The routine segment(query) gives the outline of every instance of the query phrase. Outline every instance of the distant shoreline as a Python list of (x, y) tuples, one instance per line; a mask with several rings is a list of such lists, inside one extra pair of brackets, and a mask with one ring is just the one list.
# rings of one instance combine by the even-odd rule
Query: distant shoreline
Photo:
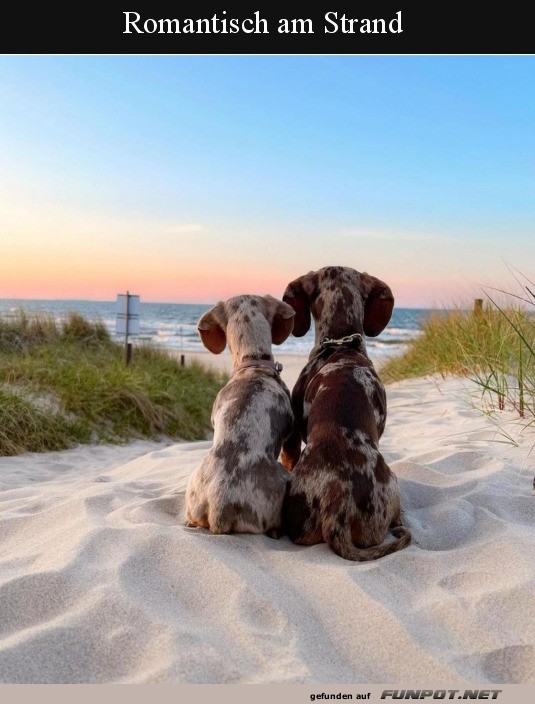
[[(175, 355), (205, 352), (197, 332), (197, 323), (201, 315), (209, 309), (210, 305), (176, 304), (157, 304), (140, 301), (140, 327), (139, 334), (130, 338), (135, 348), (149, 342), (160, 349), (169, 350)], [(116, 304), (112, 302), (31, 300), (25, 302), (8, 299), (0, 299), (0, 317), (9, 316), (22, 309), (27, 312), (51, 315), (58, 322), (74, 310), (88, 320), (101, 321), (107, 329), (112, 339), (121, 344), (125, 338), (116, 335)], [(420, 334), (422, 321), (432, 313), (428, 310), (396, 308), (389, 324), (380, 335), (367, 341), (368, 354), (375, 364), (383, 365), (383, 359), (404, 354), (408, 343)], [(273, 348), (274, 355), (308, 356), (314, 344), (314, 333), (312, 329), (305, 336), (297, 338), (291, 336), (279, 347)]]
[[(70, 298), (25, 298), (4, 296), (0, 298), (0, 305), (5, 302), (19, 303), (22, 304), (31, 303), (44, 304), (48, 303), (57, 304), (81, 303), (112, 305), (116, 304), (115, 299)], [(161, 301), (155, 300), (151, 300), (141, 297), (140, 306), (150, 305), (181, 306), (204, 307), (208, 309), (216, 304), (218, 301), (208, 302)], [(401, 309), (415, 311), (440, 311), (448, 309), (441, 306), (433, 306), (433, 307), (409, 305), (396, 305), (396, 309)]]

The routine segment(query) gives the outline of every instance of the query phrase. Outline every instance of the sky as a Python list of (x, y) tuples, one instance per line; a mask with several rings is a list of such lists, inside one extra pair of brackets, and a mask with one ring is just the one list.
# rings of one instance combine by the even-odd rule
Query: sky
[(480, 295), (482, 285), (509, 286), (509, 265), (535, 279), (535, 56), (1, 56), (0, 69), (0, 298), (112, 299), (126, 289), (147, 301), (209, 303), (242, 293), (268, 293), (281, 298), (287, 282), (325, 265), (345, 265), (374, 275), (390, 284), (398, 306), (423, 307), (446, 305)]

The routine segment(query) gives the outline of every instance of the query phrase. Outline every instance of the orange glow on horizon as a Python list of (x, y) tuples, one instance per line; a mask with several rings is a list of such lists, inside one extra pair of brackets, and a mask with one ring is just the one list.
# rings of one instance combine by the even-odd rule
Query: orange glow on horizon
[(16, 266), (0, 263), (0, 298), (35, 299), (61, 299), (114, 300), (117, 293), (127, 290), (140, 295), (144, 301), (197, 303), (212, 302), (245, 292), (260, 294), (269, 293), (281, 297), (287, 282), (287, 275), (283, 272), (271, 272), (261, 273), (248, 269), (240, 271), (213, 267), (195, 268), (182, 265), (175, 268), (170, 264), (150, 262), (133, 266), (118, 266), (115, 262), (105, 261), (98, 263), (89, 260), (77, 263), (75, 267), (65, 262), (55, 262), (45, 266), (26, 260)]
[[(144, 302), (211, 303), (243, 293), (266, 294), (281, 298), (288, 281), (306, 272), (302, 270), (291, 271), (287, 263), (276, 271), (260, 272), (244, 266), (241, 270), (228, 268), (181, 266), (174, 267), (168, 263), (165, 267), (162, 262), (135, 266), (118, 266), (115, 262), (105, 261), (98, 264), (90, 260), (79, 262), (75, 268), (64, 262), (56, 262), (46, 267), (33, 264), (27, 259), (24, 264), (7, 268), (0, 263), (0, 298), (29, 299), (48, 299), (115, 300), (116, 294), (127, 290), (139, 295)], [(398, 307), (442, 307), (472, 299), (477, 287), (460, 281), (407, 281), (398, 276), (393, 277), (383, 276), (392, 288)]]
[(81, 216), (61, 220), (60, 215), (18, 210), (14, 212), (0, 210), (4, 220), (3, 235), (4, 251), (0, 261), (0, 298), (114, 300), (117, 293), (127, 291), (140, 295), (143, 301), (189, 303), (211, 303), (242, 293), (269, 294), (281, 298), (288, 282), (309, 271), (333, 264), (355, 266), (385, 280), (391, 287), (399, 307), (438, 307), (469, 299), (470, 288), (462, 271), (448, 274), (445, 257), (431, 260), (428, 254), (419, 256), (417, 272), (414, 268), (414, 253), (401, 246), (401, 253), (389, 246), (387, 258), (383, 249), (369, 248), (362, 258), (350, 241), (320, 241), (321, 247), (312, 247), (301, 237), (287, 238), (271, 235), (269, 240), (233, 234), (210, 233), (193, 224), (177, 227), (169, 235), (169, 228), (145, 223), (109, 223)]

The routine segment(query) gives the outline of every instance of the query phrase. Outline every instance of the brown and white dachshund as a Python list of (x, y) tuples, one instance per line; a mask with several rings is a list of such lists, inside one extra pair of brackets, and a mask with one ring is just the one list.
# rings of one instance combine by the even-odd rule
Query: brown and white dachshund
[(217, 534), (235, 532), (265, 533), (275, 538), (280, 536), (282, 504), (289, 475), (278, 461), (282, 443), (292, 432), (293, 422), (289, 391), (279, 375), (280, 366), (273, 361), (271, 344), (281, 344), (291, 333), (295, 314), (290, 306), (270, 296), (241, 295), (219, 303), (200, 318), (198, 329), (204, 345), (215, 354), (221, 354), (228, 342), (234, 365), (234, 374), (215, 400), (212, 412), (214, 432), (213, 446), (200, 466), (191, 474), (186, 491), (186, 516), (188, 525), (204, 527)]
[[(364, 335), (375, 337), (384, 329), (391, 317), (394, 301), (390, 288), (377, 278), (350, 268), (331, 266), (304, 275), (288, 284), (283, 298), (296, 312), (293, 334), (302, 337), (310, 328), (312, 313), (315, 323), (315, 343), (306, 366), (302, 371), (292, 393), (292, 405), (295, 417), (294, 433), (283, 445), (282, 462), (292, 473), (283, 507), (283, 527), (294, 543), (309, 545), (325, 542), (341, 557), (357, 561), (373, 560), (404, 548), (411, 540), (410, 531), (402, 525), (400, 495), (396, 476), (390, 469), (378, 449), (379, 439), (383, 432), (386, 418), (386, 396), (384, 388), (366, 352)], [(394, 541), (384, 542), (390, 529)], [(301, 439), (307, 444), (301, 455)]]

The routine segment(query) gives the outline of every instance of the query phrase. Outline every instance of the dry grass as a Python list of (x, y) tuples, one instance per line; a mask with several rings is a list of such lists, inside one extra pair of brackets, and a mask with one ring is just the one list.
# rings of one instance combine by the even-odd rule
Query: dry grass
[(487, 292), (485, 304), (481, 310), (468, 312), (460, 309), (431, 317), (423, 326), (423, 335), (413, 342), (405, 355), (389, 361), (381, 371), (381, 376), (386, 382), (435, 373), (464, 375), (474, 380), (482, 391), (482, 410), (496, 410), (513, 409), (529, 425), (535, 422), (535, 298), (531, 285), (524, 283), (521, 295), (496, 290)]

